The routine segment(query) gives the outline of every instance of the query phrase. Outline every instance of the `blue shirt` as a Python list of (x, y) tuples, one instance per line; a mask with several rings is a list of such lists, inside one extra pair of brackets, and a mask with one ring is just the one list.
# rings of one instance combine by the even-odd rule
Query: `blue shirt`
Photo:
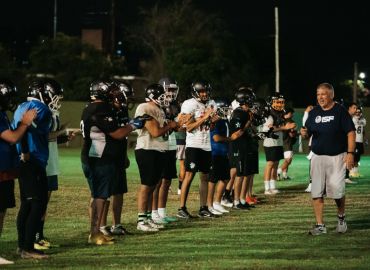
[(220, 119), (222, 120), (217, 121), (213, 130), (212, 128), (210, 133), (211, 141), (211, 145), (212, 155), (215, 156), (227, 156), (228, 152), (228, 143), (226, 142), (215, 142), (213, 138), (214, 135), (219, 135), (225, 137), (229, 137), (229, 130), (228, 123), (226, 120)]
[[(5, 171), (12, 170), (18, 167), (19, 162), (18, 161), (16, 149), (15, 145), (11, 145), (6, 141), (2, 139), (0, 139), (0, 171)], [(7, 116), (5, 112), (1, 111), (0, 112), (0, 134), (5, 131), (11, 129), (9, 121)]]
[(13, 129), (17, 127), (21, 121), (24, 113), (28, 110), (33, 109), (37, 109), (37, 116), (34, 120), (32, 124), (28, 129), (21, 142), (17, 144), (17, 149), (19, 156), (22, 152), (26, 153), (29, 152), (30, 156), (30, 161), (41, 166), (41, 167), (46, 168), (48, 158), (49, 154), (48, 147), (48, 137), (52, 124), (52, 114), (50, 110), (47, 105), (38, 100), (34, 99), (20, 104), (14, 114), (13, 124), (12, 122)]
[(325, 155), (334, 156), (343, 153), (347, 151), (347, 134), (355, 129), (353, 122), (347, 110), (339, 104), (336, 103), (330, 110), (324, 110), (319, 106), (314, 107), (309, 113), (308, 118), (305, 124), (306, 127), (310, 136), (312, 135), (312, 141), (311, 148), (313, 152), (318, 155)]

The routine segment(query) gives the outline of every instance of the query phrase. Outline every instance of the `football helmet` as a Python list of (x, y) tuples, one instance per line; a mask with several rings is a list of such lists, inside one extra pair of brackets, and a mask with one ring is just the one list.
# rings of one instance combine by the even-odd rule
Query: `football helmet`
[(265, 120), (269, 115), (270, 113), (270, 109), (268, 104), (264, 99), (260, 99), (260, 98), (254, 101), (250, 109), (253, 115), (253, 125), (258, 126), (264, 124)]
[(54, 112), (58, 111), (61, 106), (60, 101), (63, 97), (63, 90), (61, 86), (58, 82), (53, 79), (47, 78), (43, 78), (41, 79), (36, 79), (32, 81), (29, 85), (27, 96), (32, 98), (36, 98), (48, 106), (50, 110)]
[(217, 109), (216, 114), (222, 119), (229, 119), (230, 115), (231, 117), (232, 109), (229, 100), (225, 98), (219, 97), (221, 98), (215, 98), (214, 100), (217, 106)]
[(98, 99), (100, 100), (107, 101), (105, 102), (109, 101), (109, 86), (111, 85), (109, 82), (101, 80), (99, 80), (91, 83), (90, 88), (90, 97), (91, 101), (94, 101)]
[(177, 99), (178, 94), (179, 90), (179, 87), (176, 81), (171, 78), (166, 77), (159, 80), (158, 84), (162, 85), (169, 99), (171, 99), (170, 103), (171, 102)]
[(244, 86), (240, 87), (239, 87), (235, 94), (235, 99), (239, 104), (240, 106), (244, 105), (248, 105), (248, 107), (251, 107), (256, 99), (255, 93), (253, 92), (252, 88)]
[(125, 91), (115, 83), (111, 83), (108, 87), (107, 100), (109, 103), (116, 104), (120, 107), (116, 109), (118, 109), (121, 110), (127, 107), (127, 99)]
[(134, 97), (134, 90), (130, 84), (125, 81), (119, 80), (114, 80), (112, 83), (117, 85), (122, 93), (125, 97), (127, 101), (128, 101)]
[(16, 107), (15, 97), (17, 94), (17, 89), (13, 82), (7, 79), (0, 79), (0, 110), (4, 111), (7, 110), (14, 111)]
[[(191, 96), (200, 102), (205, 103), (208, 101), (209, 101), (212, 88), (211, 88), (210, 84), (203, 81), (195, 81), (191, 86)], [(206, 92), (206, 95), (202, 95), (201, 92)]]
[(270, 97), (269, 97), (267, 102), (268, 102), (270, 107), (274, 110), (276, 111), (283, 112), (285, 107), (285, 100), (284, 96), (277, 92), (276, 92)]
[(165, 108), (169, 106), (170, 104), (170, 100), (167, 96), (163, 86), (159, 84), (150, 84), (145, 90), (145, 99), (148, 103), (148, 101), (152, 101), (159, 106), (163, 108)]

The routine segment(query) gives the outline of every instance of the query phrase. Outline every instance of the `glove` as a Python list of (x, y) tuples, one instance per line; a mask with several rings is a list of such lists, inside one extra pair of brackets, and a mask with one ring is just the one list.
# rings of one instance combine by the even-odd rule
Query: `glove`
[(148, 115), (144, 114), (143, 116), (134, 117), (136, 118), (130, 120), (129, 124), (132, 126), (133, 130), (140, 129), (142, 129), (145, 124), (146, 121), (150, 119), (152, 119), (152, 117)]

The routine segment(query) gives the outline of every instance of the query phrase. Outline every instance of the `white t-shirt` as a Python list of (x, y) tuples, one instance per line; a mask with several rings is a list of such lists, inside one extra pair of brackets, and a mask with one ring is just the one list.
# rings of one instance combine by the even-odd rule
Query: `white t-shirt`
[[(47, 177), (48, 176), (60, 175), (59, 164), (59, 157), (57, 139), (55, 139), (57, 138), (53, 139), (48, 142), (49, 156), (46, 168)], [(58, 131), (60, 127), (60, 125), (59, 112), (53, 112), (52, 117), (52, 126), (51, 131), (54, 132)]]
[[(139, 149), (154, 150), (162, 152), (168, 149), (168, 136), (162, 136), (155, 138), (151, 136), (147, 129), (144, 127), (135, 131), (138, 133), (137, 143), (135, 149)], [(149, 102), (147, 103), (143, 103), (138, 106), (135, 113), (135, 117), (140, 116), (146, 114), (154, 118), (158, 122), (160, 127), (163, 127), (165, 123), (165, 113), (161, 108), (154, 104)]]
[[(192, 132), (187, 132), (186, 141), (186, 147), (199, 148), (206, 151), (211, 151), (210, 134), (210, 125), (206, 121), (199, 127), (191, 131)], [(194, 98), (192, 98), (183, 102), (181, 109), (181, 113), (188, 114), (192, 114), (195, 120), (196, 120), (203, 116), (207, 107), (213, 107), (216, 111), (217, 105), (213, 100), (209, 100), (206, 104), (201, 103)]]
[(234, 100), (233, 100), (231, 104), (232, 110), (234, 110), (240, 106), (240, 103), (238, 101)]
[(177, 150), (176, 137), (174, 130), (169, 136), (168, 139), (168, 150)]
[(366, 125), (366, 119), (362, 117), (360, 119), (358, 116), (354, 116), (352, 119), (355, 126), (356, 131), (356, 143), (363, 143), (364, 141), (364, 128)]
[[(277, 139), (269, 138), (265, 138), (263, 142), (263, 146), (268, 147), (283, 146), (283, 134), (282, 130), (274, 133), (280, 137)], [(263, 125), (262, 131), (265, 132), (269, 131), (269, 126), (274, 124), (273, 118), (271, 115), (267, 117), (266, 121)]]

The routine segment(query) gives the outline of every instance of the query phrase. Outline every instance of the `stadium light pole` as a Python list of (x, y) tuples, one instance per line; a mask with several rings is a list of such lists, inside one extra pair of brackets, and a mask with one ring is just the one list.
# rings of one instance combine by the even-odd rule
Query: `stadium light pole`
[(279, 24), (278, 11), (278, 7), (275, 7), (274, 12), (275, 10), (275, 90), (278, 94), (280, 91), (280, 79), (279, 60)]
[(54, 0), (54, 10), (53, 25), (53, 36), (54, 40), (56, 38), (57, 24), (57, 0)]
[(355, 104), (357, 101), (357, 88), (358, 72), (358, 64), (356, 61), (354, 64), (354, 70), (353, 87), (353, 100), (352, 100)]

